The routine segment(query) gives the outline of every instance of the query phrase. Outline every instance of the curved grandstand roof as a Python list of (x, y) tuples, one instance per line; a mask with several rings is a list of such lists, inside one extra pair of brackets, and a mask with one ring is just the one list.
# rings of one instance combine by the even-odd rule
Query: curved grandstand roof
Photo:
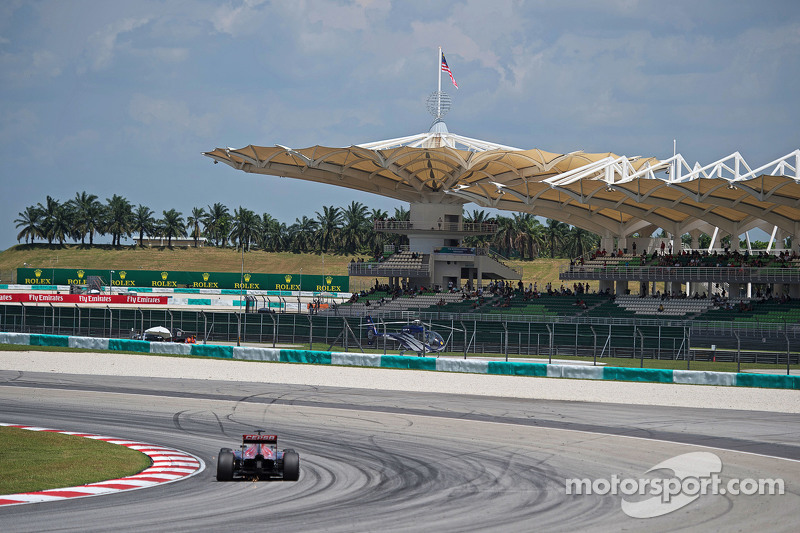
[(758, 226), (768, 231), (775, 225), (790, 234), (800, 235), (800, 150), (752, 170), (738, 152), (702, 168), (698, 163), (690, 167), (680, 155), (662, 161), (655, 158), (626, 157), (610, 153), (554, 153), (538, 149), (523, 150), (451, 134), (442, 121), (437, 121), (428, 133), (342, 148), (315, 146), (299, 149), (282, 146), (267, 147), (250, 145), (240, 149), (220, 148), (202, 154), (244, 172), (281, 176), (346, 187), (409, 202), (461, 204), (472, 202), (480, 206), (541, 215), (604, 235), (627, 235), (637, 231), (646, 234), (660, 227), (676, 235), (695, 229), (709, 233), (715, 227), (736, 235)]

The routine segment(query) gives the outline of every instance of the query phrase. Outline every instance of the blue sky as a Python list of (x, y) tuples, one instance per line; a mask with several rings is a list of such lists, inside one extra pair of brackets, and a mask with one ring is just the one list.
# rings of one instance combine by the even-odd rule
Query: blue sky
[(460, 90), (442, 80), (454, 103), (446, 121), (451, 132), (522, 148), (539, 148), (555, 152), (584, 151), (663, 157), (671, 156), (674, 137), (685, 159), (706, 164), (737, 151), (757, 167), (800, 147), (798, 83), (800, 72), (800, 4), (796, 1), (518, 1), (231, 1), (3, 1), (0, 6), (0, 250), (16, 244), (16, 213), (51, 196), (64, 201), (85, 190), (105, 200), (115, 193), (160, 212), (173, 207), (187, 215), (193, 207), (222, 202), (232, 210), (240, 205), (290, 224), (303, 215), (312, 216), (325, 205), (345, 206), (353, 199), (391, 212), (399, 203), (373, 195), (293, 180), (243, 174), (199, 155), (216, 147), (280, 144), (298, 148), (314, 145), (342, 146), (426, 132), (431, 120), (423, 102), (436, 87), (437, 47), (442, 46)]

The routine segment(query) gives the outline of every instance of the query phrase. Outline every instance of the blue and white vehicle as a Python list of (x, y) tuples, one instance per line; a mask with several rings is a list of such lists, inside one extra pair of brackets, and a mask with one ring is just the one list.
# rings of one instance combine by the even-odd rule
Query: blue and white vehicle
[(446, 343), (442, 336), (434, 331), (426, 325), (418, 322), (413, 324), (404, 324), (400, 332), (388, 332), (382, 333), (378, 331), (371, 317), (366, 317), (367, 325), (367, 336), (369, 345), (374, 345), (376, 339), (381, 337), (400, 343), (399, 352), (401, 356), (407, 351), (412, 351), (421, 356), (427, 353), (438, 353), (445, 349)]

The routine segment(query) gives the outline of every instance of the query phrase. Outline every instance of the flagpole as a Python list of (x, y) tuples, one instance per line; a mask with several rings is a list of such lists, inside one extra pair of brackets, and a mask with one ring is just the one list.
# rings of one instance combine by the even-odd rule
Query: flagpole
[(443, 47), (439, 46), (438, 51), (438, 62), (437, 67), (438, 67), (437, 71), (438, 81), (438, 91), (441, 92), (441, 82), (442, 60), (442, 48)]
[[(438, 70), (438, 93), (441, 93), (441, 82), (442, 60), (442, 48), (443, 47), (439, 46), (438, 51), (438, 66), (437, 64)], [(441, 115), (441, 94), (437, 94), (437, 120)]]

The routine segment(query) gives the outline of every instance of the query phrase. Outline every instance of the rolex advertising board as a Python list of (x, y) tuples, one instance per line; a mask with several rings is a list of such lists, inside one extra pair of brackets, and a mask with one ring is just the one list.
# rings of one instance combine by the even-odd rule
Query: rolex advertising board
[(90, 276), (99, 276), (105, 285), (110, 282), (115, 287), (146, 288), (162, 287), (167, 288), (228, 289), (327, 292), (349, 292), (349, 276), (286, 274), (234, 273), (175, 271), (82, 269), (45, 268), (17, 268), (17, 283), (28, 285), (85, 285)]

